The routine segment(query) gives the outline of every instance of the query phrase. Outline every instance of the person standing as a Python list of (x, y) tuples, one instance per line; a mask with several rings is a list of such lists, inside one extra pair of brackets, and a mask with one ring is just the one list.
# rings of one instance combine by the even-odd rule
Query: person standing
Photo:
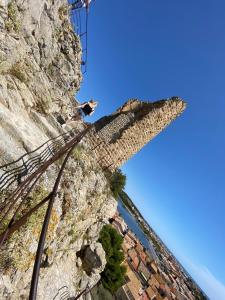
[(77, 110), (75, 114), (69, 118), (73, 121), (81, 120), (83, 117), (90, 116), (94, 113), (95, 109), (95, 108), (98, 104), (98, 102), (93, 100), (90, 100), (90, 101), (82, 103), (82, 104), (74, 108)]

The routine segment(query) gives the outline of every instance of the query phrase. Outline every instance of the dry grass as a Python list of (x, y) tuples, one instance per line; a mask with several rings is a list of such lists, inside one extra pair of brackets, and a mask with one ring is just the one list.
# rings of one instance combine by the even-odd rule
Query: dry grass
[(18, 12), (17, 7), (15, 3), (16, 2), (10, 2), (8, 5), (8, 19), (5, 23), (5, 27), (7, 31), (13, 31), (13, 30), (17, 32), (19, 31), (21, 26), (21, 22), (18, 16)]
[(27, 77), (23, 70), (23, 68), (22, 63), (19, 62), (17, 63), (11, 67), (10, 72), (11, 76), (12, 75), (21, 81), (21, 82), (26, 83), (27, 83)]

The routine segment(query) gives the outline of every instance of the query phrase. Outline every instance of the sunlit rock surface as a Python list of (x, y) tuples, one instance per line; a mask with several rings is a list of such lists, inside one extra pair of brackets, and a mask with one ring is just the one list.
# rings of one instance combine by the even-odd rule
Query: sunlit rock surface
[(48, 138), (56, 135), (62, 130), (56, 120), (56, 115), (60, 114), (65, 117), (71, 112), (74, 102), (74, 93), (79, 90), (82, 77), (80, 66), (82, 53), (79, 38), (73, 33), (68, 15), (68, 8), (66, 0), (45, 1), (41, 0), (24, 0), (8, 1), (0, 0), (0, 125), (0, 163), (14, 159), (26, 151), (37, 147)]

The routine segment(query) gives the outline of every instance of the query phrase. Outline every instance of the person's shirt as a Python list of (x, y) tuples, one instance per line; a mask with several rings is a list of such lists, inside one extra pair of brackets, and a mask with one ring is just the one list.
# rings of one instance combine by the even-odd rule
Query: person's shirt
[(85, 116), (88, 115), (89, 115), (94, 111), (94, 107), (93, 109), (88, 103), (86, 104), (81, 108)]

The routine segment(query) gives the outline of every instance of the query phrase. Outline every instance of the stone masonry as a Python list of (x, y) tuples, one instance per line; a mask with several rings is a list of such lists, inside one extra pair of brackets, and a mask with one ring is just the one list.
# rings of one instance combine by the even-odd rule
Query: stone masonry
[(104, 168), (113, 171), (122, 165), (132, 156), (136, 153), (146, 144), (150, 141), (184, 111), (186, 104), (184, 101), (177, 97), (172, 97), (172, 98), (155, 102), (145, 102), (134, 99), (128, 101), (114, 113), (112, 115), (104, 117), (95, 122), (94, 127), (91, 131), (88, 138), (92, 149), (100, 165)]

